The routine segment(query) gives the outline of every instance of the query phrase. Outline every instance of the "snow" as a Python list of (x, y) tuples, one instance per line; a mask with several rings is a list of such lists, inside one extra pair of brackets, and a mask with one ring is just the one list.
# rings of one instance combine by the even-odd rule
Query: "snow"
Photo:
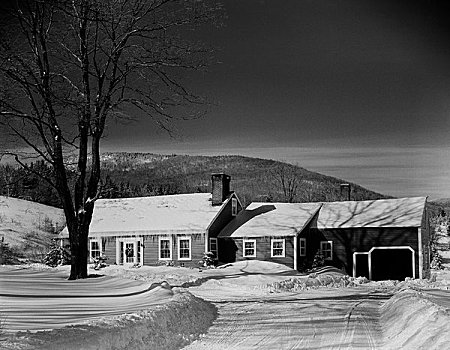
[(445, 348), (450, 339), (449, 319), (450, 297), (449, 287), (450, 271), (438, 271), (432, 280), (383, 281), (371, 282), (350, 278), (335, 268), (322, 268), (310, 274), (301, 274), (283, 265), (260, 261), (243, 261), (216, 268), (204, 270), (166, 266), (133, 268), (120, 266), (109, 266), (98, 271), (90, 270), (103, 276), (77, 281), (67, 281), (69, 266), (64, 266), (53, 269), (37, 264), (23, 267), (0, 267), (0, 294), (4, 335), (0, 347), (7, 349), (176, 349), (188, 344), (187, 350), (205, 349), (344, 348), (352, 347), (390, 349)]
[[(90, 227), (90, 236), (94, 237), (98, 235), (107, 236), (115, 236), (119, 234), (154, 234), (177, 233), (203, 233), (222, 207), (222, 206), (211, 206), (211, 194), (205, 193), (197, 193), (193, 194), (184, 194), (161, 196), (130, 198), (108, 199), (97, 199), (94, 209), (93, 218)], [(68, 232), (66, 227), (61, 233), (61, 237), (68, 237)]]
[(425, 209), (426, 197), (414, 197), (410, 198), (388, 199), (379, 200), (328, 202), (324, 203), (319, 213), (317, 224), (318, 229), (327, 228), (376, 227), (420, 227), (422, 222), (423, 213)]
[(52, 224), (60, 227), (64, 225), (65, 221), (63, 210), (29, 201), (8, 197), (0, 196), (0, 240), (3, 236), (4, 241), (12, 246), (20, 245), (24, 243), (24, 237), (28, 234), (35, 232), (37, 240), (41, 243), (47, 239), (54, 238), (54, 235), (50, 234), (44, 230), (45, 225)]
[[(403, 290), (396, 294), (382, 306), (381, 322), (383, 326), (385, 337), (385, 345), (390, 348), (429, 349), (443, 349), (447, 348), (450, 340), (450, 325), (449, 321), (450, 313), (449, 309), (441, 306), (427, 299), (426, 294), (417, 291), (409, 290)], [(448, 300), (450, 293), (445, 296), (441, 296), (441, 300)]]
[(173, 289), (166, 283), (152, 284), (109, 276), (92, 277), (84, 280), (70, 281), (66, 280), (67, 272), (64, 268), (54, 270), (29, 268), (2, 267), (0, 278), (0, 295), (3, 337), (0, 347), (4, 349), (125, 349), (131, 347), (137, 349), (177, 349), (193, 340), (201, 333), (205, 332), (215, 317), (215, 308), (210, 304), (181, 289)]
[(220, 237), (256, 237), (269, 236), (273, 237), (278, 236), (294, 236), (304, 228), (321, 207), (320, 203), (257, 203), (252, 203), (224, 228), (220, 234)]

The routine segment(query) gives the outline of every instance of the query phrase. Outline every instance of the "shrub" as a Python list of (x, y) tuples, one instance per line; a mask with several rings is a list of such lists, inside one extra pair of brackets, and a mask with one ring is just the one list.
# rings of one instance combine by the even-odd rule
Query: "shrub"
[(313, 268), (317, 268), (325, 266), (325, 260), (323, 255), (319, 249), (315, 255), (313, 260), (312, 267)]
[(8, 243), (5, 243), (1, 242), (0, 245), (0, 250), (1, 254), (0, 261), (1, 264), (11, 264), (14, 262), (15, 254), (11, 248), (10, 248)]
[(215, 254), (211, 252), (205, 252), (203, 256), (202, 260), (199, 261), (199, 265), (203, 267), (207, 267), (214, 266), (215, 264)]
[(61, 265), (69, 264), (70, 262), (70, 256), (67, 250), (61, 247), (54, 242), (55, 243), (52, 243), (51, 249), (46, 255), (43, 260), (44, 263), (49, 266), (54, 267)]

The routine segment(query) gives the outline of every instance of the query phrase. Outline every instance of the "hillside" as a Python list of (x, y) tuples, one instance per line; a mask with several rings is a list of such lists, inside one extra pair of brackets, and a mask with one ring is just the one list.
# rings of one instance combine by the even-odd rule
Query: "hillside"
[[(150, 195), (195, 192), (210, 192), (210, 177), (213, 172), (224, 172), (232, 177), (231, 188), (238, 193), (244, 204), (248, 204), (252, 201), (287, 201), (280, 179), (282, 172), (286, 182), (295, 180), (298, 186), (292, 200), (298, 202), (321, 201), (332, 201), (347, 197), (346, 192), (341, 196), (340, 184), (349, 182), (343, 180), (309, 171), (300, 167), (272, 160), (263, 159), (240, 156), (198, 156), (176, 155), (160, 155), (144, 153), (103, 153), (102, 158), (102, 171), (105, 181), (104, 196), (109, 197), (145, 196)], [(351, 200), (386, 198), (385, 196), (351, 183)]]
[[(162, 155), (143, 153), (103, 153), (102, 158), (102, 197), (107, 198), (132, 197), (197, 192), (209, 192), (211, 172), (224, 172), (232, 176), (231, 189), (236, 191), (245, 205), (253, 201), (288, 201), (301, 202), (342, 200), (348, 197), (346, 192), (341, 195), (340, 184), (347, 183), (347, 181), (309, 171), (300, 167), (272, 160), (253, 158), (241, 156), (208, 156)], [(24, 169), (7, 166), (0, 166), (0, 195), (21, 198), (53, 206), (60, 207), (58, 196), (53, 188), (33, 174), (26, 173)], [(351, 184), (351, 199), (355, 200), (385, 198), (386, 196), (366, 189), (356, 184)], [(33, 164), (34, 171), (48, 174), (53, 171), (41, 161)], [(68, 175), (69, 181), (74, 181), (74, 177), (69, 171)], [(286, 183), (284, 191), (281, 180)]]
[(26, 257), (32, 260), (39, 261), (48, 250), (52, 239), (55, 235), (64, 225), (65, 221), (63, 211), (60, 209), (25, 200), (8, 197), (0, 196), (0, 239), (7, 243), (14, 253), (14, 256), (22, 257)]

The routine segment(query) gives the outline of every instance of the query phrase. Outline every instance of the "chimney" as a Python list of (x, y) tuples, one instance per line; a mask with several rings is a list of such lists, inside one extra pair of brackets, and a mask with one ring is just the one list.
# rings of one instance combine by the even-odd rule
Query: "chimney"
[(212, 206), (222, 205), (230, 193), (230, 183), (231, 177), (223, 173), (215, 173), (211, 175), (212, 185)]
[(342, 183), (344, 184), (340, 184), (340, 191), (341, 201), (343, 198), (343, 191), (344, 193), (346, 189), (347, 191), (347, 198), (343, 199), (350, 201), (351, 199), (351, 188), (350, 184), (346, 183)]

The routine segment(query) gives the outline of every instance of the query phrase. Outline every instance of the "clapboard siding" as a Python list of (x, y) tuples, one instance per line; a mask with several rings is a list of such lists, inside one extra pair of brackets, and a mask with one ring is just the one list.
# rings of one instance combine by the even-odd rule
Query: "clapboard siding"
[(114, 239), (103, 239), (102, 243), (103, 245), (103, 252), (107, 259), (106, 262), (108, 264), (115, 264), (116, 262), (116, 240)]
[[(174, 234), (169, 236), (161, 236), (161, 238), (171, 237), (172, 241), (172, 261), (175, 266), (199, 267), (198, 263), (203, 257), (205, 245), (205, 234), (199, 234), (187, 235), (179, 236)], [(153, 235), (144, 237), (144, 265), (154, 266), (155, 265), (163, 265), (169, 262), (165, 260), (159, 260), (159, 236)], [(191, 260), (179, 260), (178, 255), (178, 237), (191, 237)]]
[(285, 239), (285, 257), (271, 257), (271, 237), (258, 237), (256, 238), (248, 238), (256, 240), (256, 257), (243, 257), (243, 238), (237, 238), (233, 239), (234, 243), (236, 247), (236, 261), (255, 260), (262, 260), (282, 264), (292, 268), (294, 267), (294, 237), (273, 237), (276, 239)]

